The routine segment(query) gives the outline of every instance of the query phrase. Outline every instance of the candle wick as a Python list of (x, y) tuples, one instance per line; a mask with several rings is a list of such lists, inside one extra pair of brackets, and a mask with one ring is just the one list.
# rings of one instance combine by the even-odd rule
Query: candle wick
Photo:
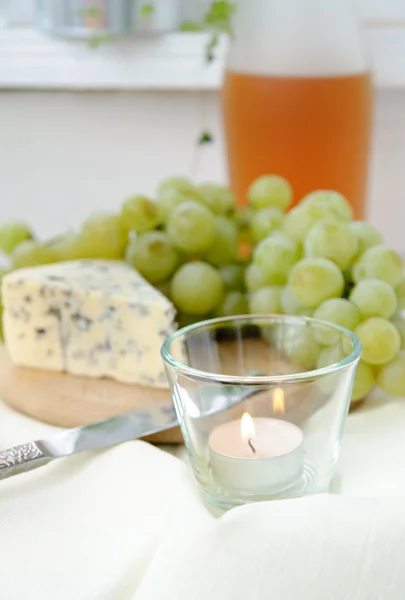
[(252, 439), (250, 439), (249, 438), (248, 443), (254, 454), (256, 453), (256, 450), (252, 443)]

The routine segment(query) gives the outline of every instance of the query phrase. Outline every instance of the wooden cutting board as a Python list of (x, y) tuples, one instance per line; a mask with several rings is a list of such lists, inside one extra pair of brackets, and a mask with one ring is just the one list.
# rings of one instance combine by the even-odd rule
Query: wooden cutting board
[[(107, 379), (94, 379), (86, 377), (19, 367), (15, 366), (8, 356), (4, 346), (0, 345), (0, 397), (9, 405), (18, 411), (44, 422), (65, 428), (71, 428), (113, 416), (139, 407), (170, 398), (170, 391), (126, 384)], [(183, 439), (179, 427), (146, 438), (155, 443), (182, 443)]]

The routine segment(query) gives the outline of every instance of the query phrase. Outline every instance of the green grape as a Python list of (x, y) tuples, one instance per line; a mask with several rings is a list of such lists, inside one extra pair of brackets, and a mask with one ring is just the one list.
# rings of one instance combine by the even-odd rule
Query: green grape
[(395, 313), (390, 320), (396, 328), (400, 336), (401, 340), (401, 350), (405, 350), (405, 320), (400, 313)]
[(345, 358), (345, 355), (339, 343), (338, 345), (331, 346), (320, 350), (317, 362), (317, 368), (319, 369), (331, 366), (339, 362)]
[(91, 240), (85, 232), (81, 232), (77, 233), (68, 233), (57, 237), (51, 240), (48, 244), (57, 255), (57, 262), (73, 261), (74, 260), (83, 259), (102, 258), (101, 254), (99, 257), (94, 255), (94, 248), (91, 243)]
[(283, 312), (281, 302), (282, 286), (268, 286), (257, 290), (249, 295), (249, 312), (252, 314), (279, 314)]
[(387, 363), (392, 360), (399, 350), (401, 345), (401, 338), (395, 326), (390, 322), (384, 319), (377, 317), (372, 317), (359, 324), (355, 330), (356, 334), (363, 346), (362, 359), (365, 362), (372, 365), (379, 365)]
[(238, 232), (235, 223), (227, 218), (220, 216), (215, 216), (216, 240), (214, 244), (210, 247), (208, 251), (204, 256), (204, 260), (218, 267), (225, 265), (235, 260), (236, 260), (238, 251)]
[(349, 225), (350, 230), (355, 234), (358, 240), (359, 245), (358, 254), (361, 255), (370, 247), (377, 245), (383, 244), (383, 238), (380, 232), (374, 226), (367, 222), (363, 221), (352, 221)]
[(20, 243), (33, 237), (30, 228), (24, 223), (17, 222), (6, 224), (0, 227), (0, 249), (6, 254), (11, 254), (14, 250)]
[(341, 194), (339, 192), (326, 190), (317, 190), (306, 195), (301, 201), (300, 206), (313, 208), (321, 211), (326, 210), (339, 220), (347, 222), (351, 221), (353, 218), (353, 213), (351, 205), (345, 197)]
[(403, 263), (402, 259), (398, 253), (384, 245), (377, 245), (368, 249), (360, 258), (353, 268), (353, 276), (356, 283), (364, 279), (374, 278), (383, 280), (395, 288), (400, 282), (403, 276)]
[(197, 199), (199, 202), (201, 199), (201, 195), (196, 188), (187, 178), (180, 176), (175, 177), (167, 178), (160, 183), (157, 189), (157, 199), (168, 190), (177, 192), (186, 196), (190, 199)]
[(270, 207), (275, 207), (285, 211), (290, 205), (292, 201), (293, 195), (292, 187), (288, 181), (282, 177), (277, 175), (265, 175), (255, 180), (251, 185), (248, 191), (248, 198), (251, 205), (255, 210)]
[(123, 228), (118, 216), (106, 213), (96, 213), (86, 220), (83, 226), (81, 234), (81, 252), (85, 252), (85, 258), (97, 258), (110, 260), (114, 260), (123, 258), (127, 244), (128, 238), (128, 232)]
[(251, 221), (251, 233), (253, 242), (258, 243), (274, 231), (282, 227), (284, 219), (284, 214), (280, 209), (269, 207), (256, 211), (253, 215)]
[(215, 310), (215, 317), (221, 317), (243, 315), (248, 313), (248, 303), (247, 299), (245, 295), (239, 291), (234, 290), (226, 294), (223, 300)]
[(170, 277), (176, 269), (178, 262), (178, 255), (165, 232), (155, 231), (139, 234), (129, 242), (126, 253), (126, 261), (151, 283), (155, 284), (163, 281)]
[(277, 278), (273, 281), (271, 277), (268, 277), (260, 267), (253, 263), (248, 265), (245, 271), (245, 283), (246, 289), (250, 292), (254, 292), (259, 289), (264, 287), (278, 283)]
[(156, 202), (158, 211), (158, 220), (162, 223), (167, 223), (168, 220), (174, 209), (180, 204), (189, 199), (185, 195), (173, 189), (167, 189), (160, 194), (157, 198)]
[(51, 246), (37, 242), (33, 240), (26, 240), (18, 245), (13, 252), (11, 256), (11, 263), (12, 269), (16, 269), (42, 265), (52, 263), (58, 261), (58, 256)]
[(298, 243), (303, 243), (310, 230), (320, 221), (325, 220), (333, 220), (347, 222), (351, 220), (351, 208), (346, 199), (335, 192), (315, 192), (305, 197), (300, 204), (291, 210), (286, 216), (284, 227), (286, 233)]
[(204, 204), (201, 193), (195, 188), (192, 186), (188, 189), (183, 190), (169, 187), (161, 191), (158, 195), (156, 201), (159, 223), (166, 223), (175, 208), (182, 203), (188, 201), (195, 201)]
[(190, 315), (203, 315), (209, 313), (218, 305), (222, 298), (223, 294), (223, 284), (218, 270), (206, 263), (199, 261), (184, 264), (175, 274), (172, 280), (170, 294), (177, 309)]
[(86, 258), (86, 240), (81, 234), (70, 233), (58, 237), (50, 241), (49, 244), (50, 248), (54, 251), (57, 257), (57, 262), (73, 261), (79, 259)]
[(402, 278), (401, 280), (395, 288), (395, 290), (397, 298), (397, 306), (399, 310), (404, 310), (405, 308), (405, 278)]
[(369, 317), (380, 317), (388, 319), (393, 315), (397, 307), (397, 299), (394, 289), (386, 282), (379, 279), (364, 279), (355, 285), (350, 295), (350, 299), (360, 310), (361, 319), (365, 319)]
[(338, 220), (331, 210), (329, 210), (327, 206), (323, 207), (304, 206), (300, 204), (294, 208), (286, 215), (284, 223), (284, 230), (286, 234), (298, 243), (304, 243), (304, 241), (309, 232), (316, 223), (323, 220)]
[(316, 222), (316, 219), (313, 219), (309, 211), (302, 206), (298, 205), (288, 212), (285, 218), (284, 225), (284, 230), (288, 236), (298, 243), (303, 243), (307, 234)]
[(341, 296), (344, 289), (344, 279), (342, 274), (338, 267), (333, 262), (323, 258), (304, 258), (295, 265), (292, 270), (289, 279), (289, 285), (294, 296), (299, 303), (304, 307), (315, 308), (327, 299)]
[(156, 204), (151, 200), (145, 197), (140, 196), (136, 196), (130, 198), (124, 202), (120, 217), (121, 224), (123, 229), (136, 231), (137, 233), (141, 233), (153, 230), (159, 225), (158, 208)]
[(190, 255), (196, 255), (204, 253), (211, 247), (216, 240), (217, 232), (216, 223), (213, 214), (204, 206), (194, 201), (186, 201), (176, 207), (170, 216), (167, 226), (167, 232), (173, 244), (179, 249)]
[(278, 278), (278, 283), (285, 283), (293, 267), (299, 258), (299, 253), (298, 248), (294, 241), (289, 238), (284, 234), (280, 232), (275, 232), (260, 242), (254, 250), (253, 259), (255, 264), (261, 268), (268, 277)]
[(401, 397), (405, 396), (405, 352), (401, 352), (396, 356), (387, 364), (378, 369), (377, 376), (377, 384), (382, 390), (391, 396), (396, 396)]
[(227, 216), (234, 212), (235, 204), (235, 198), (231, 191), (227, 188), (213, 183), (204, 183), (197, 188), (201, 195), (203, 203), (215, 214), (221, 216)]
[(230, 291), (243, 291), (244, 287), (244, 278), (245, 270), (244, 266), (237, 264), (231, 264), (220, 267), (219, 271), (224, 285), (225, 290)]
[(322, 257), (333, 261), (343, 270), (348, 268), (356, 255), (358, 251), (358, 244), (357, 237), (350, 230), (348, 224), (334, 220), (323, 220), (314, 225), (308, 234), (304, 242), (305, 255), (309, 257)]
[(295, 330), (291, 330), (283, 341), (283, 350), (287, 357), (296, 365), (300, 366), (306, 370), (310, 370), (316, 367), (319, 358), (320, 346), (313, 336), (311, 330), (307, 328), (300, 327)]
[[(360, 311), (358, 307), (350, 301), (342, 298), (333, 298), (325, 301), (315, 310), (314, 317), (317, 319), (338, 325), (352, 331), (356, 328), (360, 321)], [(323, 327), (316, 325), (314, 328), (314, 335), (319, 342), (327, 346), (337, 344), (342, 336), (341, 332), (333, 330), (327, 327)]]
[(292, 292), (290, 287), (288, 285), (283, 287), (281, 296), (281, 300), (282, 312), (287, 315), (292, 315), (313, 316), (310, 314), (308, 314), (308, 308), (303, 307), (296, 299)]
[(352, 395), (352, 400), (356, 401), (364, 397), (375, 387), (376, 381), (373, 369), (371, 366), (361, 361), (358, 363), (358, 368), (354, 384)]

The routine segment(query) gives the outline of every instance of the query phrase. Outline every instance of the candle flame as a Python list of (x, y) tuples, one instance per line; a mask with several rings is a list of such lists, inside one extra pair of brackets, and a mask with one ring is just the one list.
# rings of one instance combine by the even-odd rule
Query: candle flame
[(244, 413), (241, 420), (241, 433), (243, 440), (247, 442), (253, 438), (254, 438), (255, 434), (255, 428), (253, 420), (249, 413)]
[(280, 388), (276, 388), (273, 393), (273, 409), (274, 413), (284, 414), (285, 412), (285, 404), (284, 393), (282, 389)]

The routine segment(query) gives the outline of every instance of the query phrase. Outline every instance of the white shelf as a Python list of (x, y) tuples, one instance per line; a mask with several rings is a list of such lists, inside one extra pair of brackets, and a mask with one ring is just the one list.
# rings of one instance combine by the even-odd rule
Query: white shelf
[[(207, 38), (206, 34), (192, 33), (177, 33), (151, 38), (139, 38), (135, 40), (106, 42), (94, 48), (90, 47), (88, 42), (66, 40), (47, 36), (31, 28), (3, 30), (0, 34), (0, 87), (6, 88), (112, 90), (118, 89), (141, 90), (174, 90), (217, 89), (220, 83), (223, 64), (222, 57), (208, 65), (204, 63), (204, 48)], [(218, 55), (223, 56), (224, 50), (223, 46)]]
[[(201, 33), (176, 33), (154, 38), (144, 38), (103, 44), (96, 48), (90, 48), (87, 42), (71, 41), (46, 36), (32, 28), (3, 29), (0, 33), (0, 89), (127, 90), (218, 90), (221, 84), (226, 44), (222, 43), (218, 51), (217, 59), (207, 66), (204, 61), (204, 49), (208, 35)], [(405, 88), (405, 27), (370, 28), (368, 35), (376, 84), (380, 88)]]

